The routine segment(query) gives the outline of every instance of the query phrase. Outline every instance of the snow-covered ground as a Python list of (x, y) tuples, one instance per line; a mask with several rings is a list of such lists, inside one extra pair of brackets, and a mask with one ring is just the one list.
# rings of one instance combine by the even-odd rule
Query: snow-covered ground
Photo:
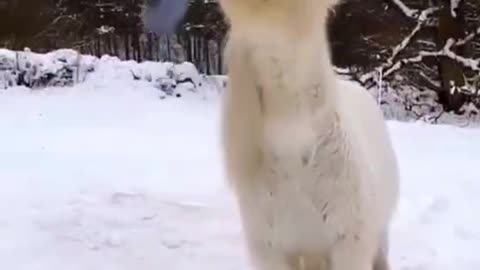
[[(125, 80), (97, 75), (95, 79), (71, 88), (54, 88), (31, 92), (23, 88), (11, 88), (0, 92), (0, 268), (12, 270), (194, 270), (250, 270), (234, 201), (224, 181), (219, 150), (218, 126), (219, 122), (219, 99), (214, 95), (187, 94), (180, 98), (158, 99), (158, 89), (143, 81)], [(480, 219), (478, 215), (480, 207), (480, 130), (390, 122), (390, 127), (400, 162), (402, 178), (402, 199), (392, 232), (391, 254), (395, 270), (480, 270)]]

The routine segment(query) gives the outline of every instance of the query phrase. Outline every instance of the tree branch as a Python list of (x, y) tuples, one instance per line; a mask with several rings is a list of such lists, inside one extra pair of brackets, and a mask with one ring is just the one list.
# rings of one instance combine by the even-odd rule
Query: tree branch
[[(383, 64), (376, 68), (372, 71), (361, 76), (359, 79), (362, 83), (364, 83), (369, 80), (373, 79), (375, 75), (379, 70), (382, 71), (394, 65), (394, 61), (397, 56), (409, 45), (413, 38), (427, 23), (430, 16), (435, 12), (440, 9), (437, 7), (431, 7), (424, 10), (414, 18), (418, 19), (416, 26), (412, 30), (409, 35), (408, 35), (393, 49), (392, 54)], [(397, 2), (403, 3), (399, 0), (391, 0)]]
[(480, 26), (478, 27), (464, 38), (457, 41), (455, 45), (458, 46), (462, 46), (474, 39), (477, 35), (480, 35)]
[[(417, 56), (404, 59), (398, 61), (383, 73), (384, 76), (387, 76), (399, 69), (406, 64), (420, 62), (426, 57), (447, 57), (468, 68), (474, 71), (480, 71), (480, 59), (474, 59), (466, 58), (457, 54), (450, 49), (455, 46), (456, 46), (461, 42), (456, 41), (453, 39), (449, 39), (441, 50), (434, 52), (424, 51), (420, 51)], [(463, 42), (463, 40), (460, 41)]]
[(416, 19), (417, 16), (419, 12), (419, 10), (410, 8), (400, 0), (392, 0), (392, 1), (406, 16), (411, 18)]

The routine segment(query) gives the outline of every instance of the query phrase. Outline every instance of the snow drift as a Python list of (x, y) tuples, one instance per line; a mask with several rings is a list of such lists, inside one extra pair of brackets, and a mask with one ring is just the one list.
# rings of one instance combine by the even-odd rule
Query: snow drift
[(83, 55), (74, 50), (68, 49), (62, 49), (43, 54), (33, 53), (27, 49), (23, 51), (15, 51), (0, 49), (0, 89), (8, 89), (17, 86), (21, 86), (36, 90), (51, 87), (71, 86), (85, 82), (92, 77), (107, 79), (117, 79), (147, 82), (160, 91), (162, 96), (181, 96), (182, 91), (198, 92), (203, 90), (207, 91), (213, 89), (220, 91), (225, 85), (225, 78), (221, 76), (208, 76), (200, 74), (194, 65), (189, 62), (178, 64), (167, 62), (156, 62), (148, 61), (140, 63), (133, 61), (122, 61), (118, 58), (105, 55), (100, 58), (89, 55)]

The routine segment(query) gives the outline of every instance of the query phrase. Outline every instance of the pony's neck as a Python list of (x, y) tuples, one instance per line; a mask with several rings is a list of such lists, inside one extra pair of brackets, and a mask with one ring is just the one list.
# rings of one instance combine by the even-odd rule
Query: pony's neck
[(249, 66), (257, 87), (261, 92), (266, 111), (275, 114), (282, 112), (291, 113), (292, 110), (308, 113), (323, 106), (332, 106), (335, 102), (335, 76), (330, 61), (330, 54), (326, 31), (326, 15), (306, 13), (301, 17), (293, 17), (287, 20), (282, 20), (282, 17), (274, 14), (261, 19), (253, 19), (247, 22), (233, 24), (231, 36), (232, 42), (241, 43), (248, 53), (246, 55)]

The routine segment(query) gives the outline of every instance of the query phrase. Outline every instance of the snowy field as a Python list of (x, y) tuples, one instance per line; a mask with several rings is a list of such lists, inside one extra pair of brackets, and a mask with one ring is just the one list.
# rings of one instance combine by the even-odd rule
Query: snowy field
[[(220, 102), (218, 97), (189, 94), (180, 99), (159, 99), (157, 90), (143, 82), (123, 80), (99, 76), (73, 88), (55, 88), (32, 92), (22, 88), (12, 88), (0, 92), (0, 259), (2, 269), (17, 270), (250, 270), (241, 233), (241, 228), (232, 196), (225, 184), (221, 165), (218, 132)], [(400, 163), (402, 178), (402, 201), (393, 227), (391, 256), (395, 270), (480, 270), (478, 251), (480, 247), (480, 130), (389, 122)]]

